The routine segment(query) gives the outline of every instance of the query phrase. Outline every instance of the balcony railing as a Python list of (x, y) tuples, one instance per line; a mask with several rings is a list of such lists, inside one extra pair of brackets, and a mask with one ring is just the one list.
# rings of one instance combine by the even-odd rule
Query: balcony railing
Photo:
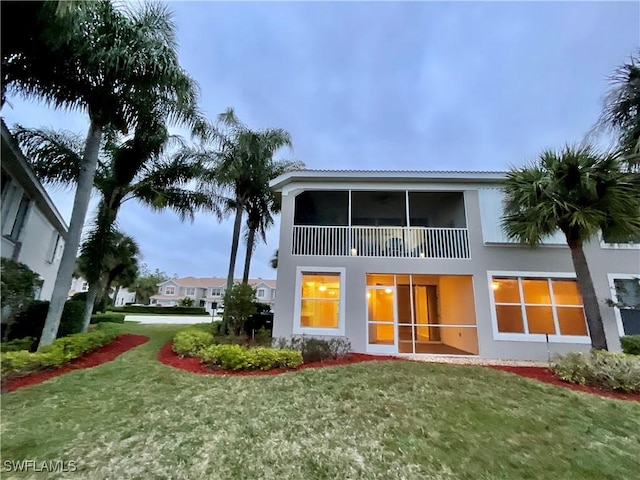
[(292, 254), (312, 256), (349, 256), (451, 259), (470, 259), (468, 232), (466, 228), (399, 227), (335, 226), (293, 226)]

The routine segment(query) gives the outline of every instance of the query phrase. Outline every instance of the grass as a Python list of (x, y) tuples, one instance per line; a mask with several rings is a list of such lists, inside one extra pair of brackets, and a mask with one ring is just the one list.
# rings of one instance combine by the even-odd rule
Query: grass
[[(181, 479), (514, 479), (637, 479), (640, 450), (640, 404), (607, 399), (548, 385), (485, 368), (403, 362), (374, 362), (261, 377), (199, 376), (167, 367), (154, 360), (160, 347), (182, 326), (123, 324), (123, 331), (151, 335), (151, 341), (100, 367), (70, 373), (44, 383), (2, 396), (1, 460), (76, 460), (79, 471), (54, 478)], [(26, 474), (4, 474), (2, 478), (26, 478)]]

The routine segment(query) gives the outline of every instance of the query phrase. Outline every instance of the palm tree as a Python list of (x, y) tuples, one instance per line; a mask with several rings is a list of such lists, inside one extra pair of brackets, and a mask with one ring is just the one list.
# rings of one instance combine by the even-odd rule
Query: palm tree
[(612, 130), (618, 137), (618, 145), (622, 153), (624, 161), (632, 168), (640, 166), (640, 51), (630, 57), (630, 61), (618, 68), (610, 78), (611, 87), (604, 101), (604, 107), (595, 129)]
[[(228, 192), (227, 198), (222, 207), (235, 215), (234, 226), (227, 282), (227, 289), (232, 289), (243, 214), (247, 210), (252, 199), (263, 195), (269, 204), (267, 195), (268, 183), (281, 168), (285, 170), (301, 166), (296, 162), (274, 162), (273, 155), (283, 147), (293, 148), (289, 133), (282, 129), (269, 129), (258, 131), (251, 130), (236, 117), (234, 110), (230, 108), (218, 116), (219, 123), (224, 127), (215, 133), (220, 147), (212, 153), (214, 166), (206, 180), (224, 191)], [(254, 202), (254, 214), (249, 232), (255, 238), (255, 232), (260, 228), (255, 220), (256, 216), (265, 213), (265, 203)]]
[(158, 284), (169, 279), (168, 275), (164, 272), (157, 269), (153, 272), (147, 269), (146, 265), (142, 264), (140, 268), (141, 272), (133, 283), (132, 288), (135, 294), (137, 303), (147, 304), (151, 296), (158, 292)]
[(570, 250), (579, 290), (582, 296), (593, 349), (608, 349), (599, 307), (583, 247), (604, 225), (612, 226), (622, 233), (632, 235), (640, 233), (640, 188), (631, 175), (622, 170), (618, 158), (611, 154), (600, 155), (590, 146), (576, 148), (567, 146), (560, 152), (545, 150), (533, 165), (510, 169), (504, 184), (506, 196), (502, 226), (509, 237), (532, 246), (539, 244), (544, 236), (552, 234), (559, 229), (563, 232)]
[(39, 346), (49, 345), (55, 338), (71, 279), (95, 175), (102, 136), (105, 129), (112, 128), (124, 132), (135, 126), (140, 117), (147, 114), (151, 105), (163, 112), (163, 117), (187, 124), (202, 131), (203, 122), (197, 108), (196, 84), (180, 66), (178, 60), (175, 26), (166, 7), (157, 3), (146, 3), (120, 10), (107, 0), (93, 2), (74, 3), (74, 8), (65, 8), (65, 15), (58, 15), (52, 9), (57, 8), (57, 2), (45, 2), (41, 18), (46, 19), (39, 37), (39, 47), (25, 55), (16, 55), (6, 62), (13, 76), (3, 77), (3, 88), (30, 97), (36, 97), (57, 108), (78, 109), (87, 111), (90, 122), (79, 172), (72, 214), (64, 250)]
[(272, 257), (269, 262), (271, 268), (276, 269), (278, 268), (278, 249), (276, 249)]
[[(137, 258), (140, 254), (139, 247), (133, 238), (115, 230), (108, 231), (106, 242), (104, 233), (94, 229), (83, 244), (77, 264), (78, 271), (85, 279), (89, 280), (89, 290), (87, 294), (87, 305), (90, 309), (89, 314), (84, 316), (82, 331), (86, 332), (90, 323), (91, 314), (97, 298), (108, 295), (114, 282), (118, 282), (119, 286), (130, 286), (138, 276), (138, 262)], [(96, 275), (93, 258), (97, 255), (103, 256), (100, 265), (101, 271)], [(101, 250), (107, 245), (106, 253)]]
[[(178, 153), (168, 156), (164, 154), (165, 148), (180, 140), (176, 137), (169, 136), (166, 127), (156, 119), (145, 118), (140, 121), (132, 138), (120, 141), (112, 131), (103, 145), (102, 153), (94, 180), (96, 189), (100, 192), (101, 196), (90, 242), (85, 244), (91, 249), (84, 275), (90, 286), (85, 313), (85, 324), (88, 325), (97, 295), (102, 289), (100, 284), (107, 256), (113, 247), (114, 225), (122, 204), (133, 197), (155, 210), (172, 209), (184, 220), (188, 218), (192, 220), (197, 209), (216, 209), (209, 195), (189, 189), (188, 184), (199, 177), (201, 170), (199, 163)], [(78, 149), (78, 137), (67, 133), (28, 129), (17, 127), (14, 134), (27, 154), (38, 177), (44, 182), (67, 185), (74, 185), (78, 180), (82, 159)]]

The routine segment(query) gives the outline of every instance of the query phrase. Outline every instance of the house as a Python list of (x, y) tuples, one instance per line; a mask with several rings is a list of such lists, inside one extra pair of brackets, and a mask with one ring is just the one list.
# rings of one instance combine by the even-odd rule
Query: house
[(11, 259), (25, 264), (42, 278), (42, 284), (36, 298), (42, 300), (50, 300), (56, 279), (68, 228), (62, 217), (33, 171), (3, 120), (1, 126), (1, 237), (0, 253), (2, 257)]
[[(129, 291), (127, 288), (119, 287), (115, 290), (112, 288), (109, 296), (113, 299), (115, 293), (115, 298), (113, 304), (115, 306), (123, 306), (127, 304), (135, 303), (136, 297), (135, 292)], [(89, 283), (82, 277), (73, 277), (68, 296), (69, 298), (78, 293), (88, 292), (89, 288)]]
[[(282, 197), (282, 207), (277, 281), (280, 288), (274, 316), (274, 337), (302, 335), (349, 338), (354, 351), (373, 354), (461, 355), (485, 358), (543, 360), (550, 354), (589, 349), (590, 340), (569, 250), (561, 233), (545, 239), (544, 244), (534, 249), (512, 242), (501, 230), (503, 172), (365, 171), (299, 170), (275, 178), (270, 184)], [(610, 348), (620, 349), (620, 335), (640, 332), (638, 309), (608, 307), (605, 299), (617, 300), (624, 288), (637, 291), (640, 274), (640, 244), (611, 244), (600, 238), (585, 246)]]
[[(213, 306), (215, 302), (217, 311), (223, 306), (222, 301), (226, 287), (227, 279), (215, 277), (198, 278), (194, 277), (186, 277), (182, 278), (174, 278), (158, 284), (158, 293), (150, 298), (151, 304), (161, 306), (174, 306), (179, 304), (181, 300), (188, 297), (194, 300), (194, 306), (204, 307), (209, 313), (213, 313)], [(248, 283), (256, 289), (256, 297), (258, 302), (270, 305), (273, 310), (276, 297), (276, 280), (256, 279), (249, 279)], [(241, 282), (237, 278), (235, 282)]]

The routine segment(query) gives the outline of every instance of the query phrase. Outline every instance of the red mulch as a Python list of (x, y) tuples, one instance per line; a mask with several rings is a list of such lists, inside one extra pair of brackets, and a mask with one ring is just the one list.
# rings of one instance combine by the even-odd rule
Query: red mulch
[(148, 341), (149, 337), (141, 335), (125, 334), (119, 336), (109, 344), (87, 353), (65, 365), (55, 369), (50, 369), (33, 373), (25, 376), (12, 378), (8, 379), (6, 386), (8, 392), (43, 382), (51, 378), (62, 375), (70, 371), (94, 367), (113, 360), (120, 355), (125, 352)]
[(249, 376), (274, 375), (301, 370), (308, 368), (315, 368), (344, 365), (372, 361), (401, 360), (396, 357), (371, 355), (355, 353), (351, 353), (345, 358), (307, 363), (303, 364), (298, 367), (289, 369), (281, 368), (264, 371), (259, 370), (251, 371), (234, 371), (222, 369), (213, 369), (201, 363), (200, 358), (180, 358), (172, 349), (172, 342), (170, 341), (162, 347), (157, 357), (160, 362), (166, 365), (193, 373), (200, 374), (228, 375), (233, 376)]
[(489, 368), (508, 372), (554, 385), (606, 397), (624, 400), (636, 401), (640, 401), (640, 394), (634, 393), (614, 392), (601, 389), (597, 387), (587, 386), (566, 382), (555, 376), (549, 368), (543, 367), (529, 367), (507, 366), (490, 366)]

